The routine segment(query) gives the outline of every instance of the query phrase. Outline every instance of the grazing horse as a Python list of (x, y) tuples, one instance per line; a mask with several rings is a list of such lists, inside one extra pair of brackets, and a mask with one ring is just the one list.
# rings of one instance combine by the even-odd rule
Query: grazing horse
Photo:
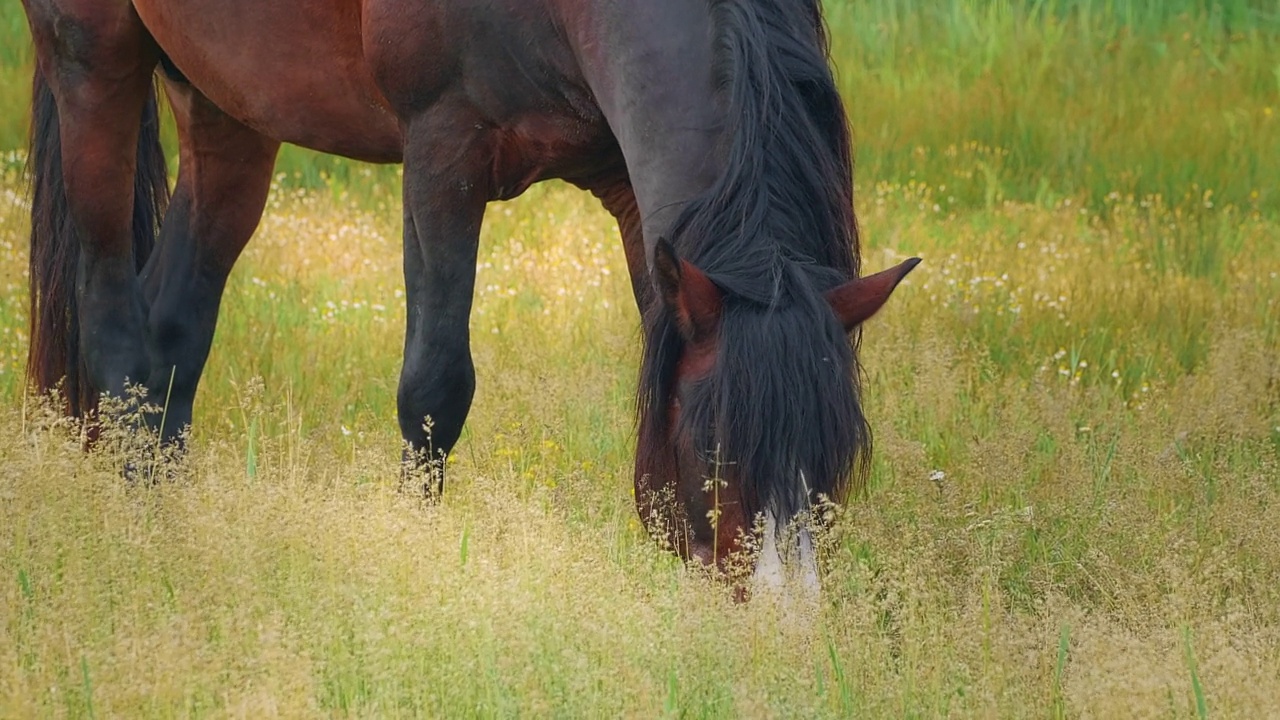
[[(407, 327), (397, 400), (400, 428), (409, 448), (449, 451), (459, 437), (476, 385), (469, 332), (480, 226), (487, 202), (515, 197), (540, 179), (561, 178), (596, 195), (618, 221), (643, 326), (635, 479), (638, 510), (649, 528), (684, 557), (722, 568), (758, 524), (782, 529), (821, 496), (839, 500), (864, 469), (872, 438), (860, 408), (857, 332), (917, 261), (860, 278), (848, 123), (832, 78), (818, 0), (24, 0), (37, 53), (32, 126), (31, 342), (28, 371), (37, 390), (61, 386), (70, 413), (92, 412), (98, 393), (122, 394), (128, 381), (141, 382), (166, 413), (150, 421), (169, 442), (188, 424), (228, 274), (260, 220), (281, 141), (370, 162), (402, 162)], [(178, 177), (170, 195), (157, 129), (156, 68), (174, 111), (180, 140)]]

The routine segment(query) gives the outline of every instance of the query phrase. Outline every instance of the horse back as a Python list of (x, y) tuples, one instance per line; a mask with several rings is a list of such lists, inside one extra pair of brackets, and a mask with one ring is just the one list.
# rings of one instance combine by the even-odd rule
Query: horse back
[(269, 137), (323, 151), (371, 161), (397, 161), (401, 143), (396, 117), (378, 89), (363, 54), (361, 34), (361, 7), (358, 0), (134, 0), (135, 10), (165, 56), (167, 74), (193, 85), (227, 114)]

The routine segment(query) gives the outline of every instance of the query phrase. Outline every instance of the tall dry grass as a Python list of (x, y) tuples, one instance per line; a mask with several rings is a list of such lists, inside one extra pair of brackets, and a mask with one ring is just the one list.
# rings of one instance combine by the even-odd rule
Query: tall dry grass
[[(849, 716), (1198, 714), (1264, 717), (1280, 689), (1279, 544), (1271, 530), (1280, 479), (1280, 334), (1275, 224), (1257, 215), (1204, 214), (1241, 238), (1203, 273), (1194, 247), (1169, 243), (1176, 212), (1144, 200), (1120, 198), (1105, 212), (1008, 204), (980, 212), (935, 211), (929, 187), (882, 185), (864, 191), (871, 268), (912, 252), (927, 260), (865, 332), (869, 411), (878, 438), (873, 483), (827, 538), (823, 603), (814, 618), (782, 613), (767, 603), (735, 607), (720, 588), (679, 567), (640, 532), (628, 490), (637, 323), (611, 221), (575, 190), (550, 186), (489, 213), (473, 328), (481, 388), (441, 506), (425, 507), (395, 490), (394, 390), (402, 314), (391, 220), (311, 193), (280, 190), (232, 285), (198, 407), (192, 455), (173, 480), (152, 488), (126, 486), (110, 453), (84, 457), (75, 439), (13, 393), (0, 428), (4, 631), (0, 715), (544, 715)], [(21, 248), (23, 208), (9, 204), (0, 243)], [(8, 291), (3, 333), (21, 336), (20, 283)], [(17, 249), (3, 260), (8, 277), (20, 275)]]

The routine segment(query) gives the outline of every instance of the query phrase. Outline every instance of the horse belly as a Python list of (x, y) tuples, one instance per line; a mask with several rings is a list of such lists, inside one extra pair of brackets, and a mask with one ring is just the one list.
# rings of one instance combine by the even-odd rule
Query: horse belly
[(168, 58), (186, 79), (224, 112), (269, 137), (321, 151), (370, 161), (391, 162), (400, 160), (402, 144), (397, 120), (378, 90), (362, 53), (359, 0), (293, 0), (270, 2), (255, 0), (134, 0), (139, 15)]

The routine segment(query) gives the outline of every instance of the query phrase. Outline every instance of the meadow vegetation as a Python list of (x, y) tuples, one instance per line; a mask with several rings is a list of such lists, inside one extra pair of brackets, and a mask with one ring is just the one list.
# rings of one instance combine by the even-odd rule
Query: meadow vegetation
[(589, 196), (552, 183), (488, 210), (472, 325), (479, 390), (440, 505), (426, 506), (396, 488), (399, 439), (393, 412), (403, 324), (397, 172), (287, 150), (261, 228), (232, 277), (200, 396), (190, 456), (155, 488), (127, 486), (115, 468), (145, 440), (108, 434), (102, 453), (81, 454), (75, 432), (24, 393), (27, 208), (21, 166), (31, 56), (17, 3), (0, 15), (0, 398), (0, 716), (382, 716), (999, 717), (1272, 716), (1280, 684), (1280, 168), (1280, 17), (1270, 3), (1241, 0), (897, 0), (828, 2), (834, 58), (858, 139), (857, 202), (869, 271), (915, 254), (926, 259), (863, 333), (867, 412), (877, 437), (871, 480), (823, 539), (823, 599), (811, 615), (757, 601), (745, 606), (656, 547), (638, 526), (630, 488), (639, 325), (614, 224)]

